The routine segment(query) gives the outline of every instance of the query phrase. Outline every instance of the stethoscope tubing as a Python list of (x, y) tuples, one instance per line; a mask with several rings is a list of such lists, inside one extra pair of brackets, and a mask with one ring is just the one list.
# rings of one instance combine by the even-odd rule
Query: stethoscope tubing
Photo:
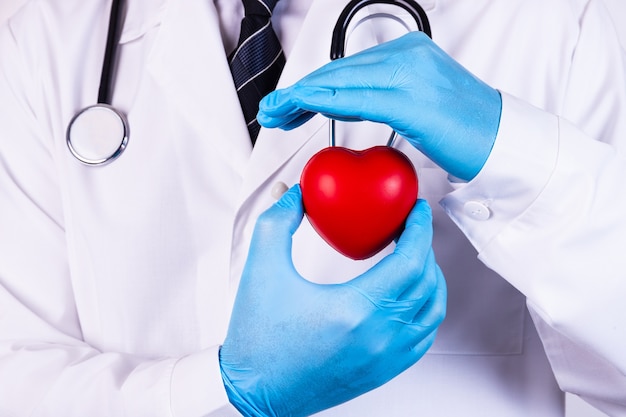
[(115, 76), (121, 32), (123, 25), (125, 0), (112, 0), (104, 55), (98, 92), (97, 103), (82, 109), (71, 119), (66, 132), (66, 143), (71, 154), (79, 161), (88, 166), (100, 166), (108, 164), (118, 158), (126, 149), (129, 139), (129, 128), (126, 116), (112, 105), (113, 88)]
[(98, 103), (112, 105), (112, 98), (113, 88), (121, 31), (123, 24), (123, 16), (124, 0), (112, 0), (112, 4), (110, 12), (109, 25), (101, 74), (98, 97)]
[[(416, 23), (418, 30), (423, 32), (432, 39), (432, 34), (430, 24), (427, 16), (424, 10), (416, 1), (410, 0), (352, 0), (345, 6), (340, 15), (333, 30), (330, 51), (330, 59), (335, 60), (345, 57), (346, 43), (346, 37), (348, 32), (348, 28), (354, 16), (364, 7), (375, 4), (387, 4), (400, 7), (404, 9), (412, 16)], [(331, 118), (329, 126), (329, 146), (332, 147), (336, 146), (336, 121)], [(387, 141), (386, 146), (392, 147), (397, 137), (397, 132), (392, 131)]]
[(369, 5), (378, 4), (387, 4), (400, 7), (406, 10), (414, 19), (419, 30), (423, 32), (432, 38), (430, 24), (427, 15), (421, 6), (416, 2), (412, 0), (352, 0), (343, 10), (338, 19), (333, 31), (331, 43), (331, 50), (330, 54), (331, 60), (339, 59), (345, 56), (346, 36), (349, 24), (358, 11)]

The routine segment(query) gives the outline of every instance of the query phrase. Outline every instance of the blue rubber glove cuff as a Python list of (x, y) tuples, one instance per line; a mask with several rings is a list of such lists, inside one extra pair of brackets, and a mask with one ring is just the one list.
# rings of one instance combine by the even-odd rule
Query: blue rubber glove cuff
[(225, 389), (230, 402), (244, 417), (270, 417), (263, 413), (247, 401), (239, 394), (226, 374), (223, 369), (220, 360), (220, 369)]

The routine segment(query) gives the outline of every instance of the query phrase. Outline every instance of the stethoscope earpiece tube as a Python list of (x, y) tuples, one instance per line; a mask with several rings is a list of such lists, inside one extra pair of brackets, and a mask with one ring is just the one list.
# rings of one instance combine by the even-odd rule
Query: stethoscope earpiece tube
[(332, 36), (330, 58), (334, 60), (341, 58), (345, 56), (346, 37), (348, 27), (352, 19), (359, 10), (369, 5), (376, 4), (387, 4), (400, 7), (406, 10), (414, 19), (419, 30), (432, 37), (431, 29), (427, 15), (421, 6), (416, 2), (412, 0), (352, 0), (344, 9), (340, 15), (334, 28)]
[[(361, 9), (369, 5), (376, 4), (386, 4), (403, 8), (413, 17), (419, 30), (432, 38), (431, 27), (427, 15), (421, 6), (415, 0), (352, 0), (345, 7), (339, 17), (333, 31), (332, 35), (330, 56), (331, 60), (336, 60), (345, 56), (347, 30), (352, 19)], [(335, 132), (335, 120), (331, 119), (329, 127), (329, 146), (333, 147), (336, 145)], [(393, 130), (387, 141), (386, 145), (392, 147), (398, 134)]]

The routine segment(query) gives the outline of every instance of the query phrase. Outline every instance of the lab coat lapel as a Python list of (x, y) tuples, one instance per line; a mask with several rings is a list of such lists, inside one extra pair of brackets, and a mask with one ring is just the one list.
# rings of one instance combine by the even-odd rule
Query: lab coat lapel
[[(289, 86), (312, 71), (329, 62), (329, 56), (331, 36), (336, 20), (347, 1), (343, 0), (316, 0), (312, 4), (292, 50), (289, 54), (277, 88)], [(244, 180), (243, 197), (244, 201), (307, 142), (313, 135), (327, 124), (327, 120), (319, 115), (304, 125), (292, 131), (283, 131), (279, 129), (261, 129)]]
[(218, 16), (212, 1), (178, 0), (170, 1), (164, 16), (160, 30), (149, 59), (149, 70), (163, 89), (166, 96), (176, 104), (182, 118), (202, 135), (207, 136), (207, 141), (240, 172), (244, 172), (251, 150), (251, 144), (234, 86), (221, 39)]
[[(245, 201), (300, 149), (311, 137), (328, 123), (324, 117), (318, 116), (299, 128), (288, 132), (277, 129), (261, 129), (253, 152), (226, 58), (219, 28), (219, 19), (212, 1), (178, 0), (169, 2), (164, 14), (159, 33), (149, 59), (148, 69), (163, 89), (166, 96), (176, 104), (181, 116), (202, 135), (212, 135), (208, 139), (212, 146), (240, 172), (244, 175), (240, 198), (240, 204)], [(331, 35), (337, 19), (349, 0), (315, 0), (312, 4), (282, 73), (278, 88), (289, 86), (312, 71), (329, 62)], [(366, 31), (364, 46), (377, 38), (375, 30)], [(350, 45), (355, 51), (360, 49), (359, 40), (350, 39)]]

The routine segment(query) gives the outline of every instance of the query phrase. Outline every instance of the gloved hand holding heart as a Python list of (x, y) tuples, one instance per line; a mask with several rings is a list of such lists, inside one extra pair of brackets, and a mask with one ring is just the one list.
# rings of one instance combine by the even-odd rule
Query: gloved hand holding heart
[(361, 151), (352, 150), (342, 147), (328, 147), (314, 155), (306, 165), (302, 173), (300, 182), (302, 190), (305, 212), (312, 226), (328, 244), (347, 257), (357, 260), (369, 258), (384, 248), (402, 232), (406, 218), (417, 200), (418, 182), (414, 168), (409, 159), (401, 152), (393, 148), (385, 146), (378, 146)]
[(229, 400), (245, 416), (304, 417), (347, 401), (384, 384), (417, 362), (432, 345), (439, 326), (445, 316), (447, 293), (445, 280), (437, 264), (432, 247), (432, 213), (426, 201), (420, 200), (413, 207), (393, 252), (359, 275), (341, 284), (319, 284), (311, 282), (298, 273), (292, 258), (293, 233), (298, 229), (303, 216), (300, 187), (294, 186), (274, 205), (258, 217), (231, 316), (227, 335), (220, 350), (219, 359), (223, 381)]

